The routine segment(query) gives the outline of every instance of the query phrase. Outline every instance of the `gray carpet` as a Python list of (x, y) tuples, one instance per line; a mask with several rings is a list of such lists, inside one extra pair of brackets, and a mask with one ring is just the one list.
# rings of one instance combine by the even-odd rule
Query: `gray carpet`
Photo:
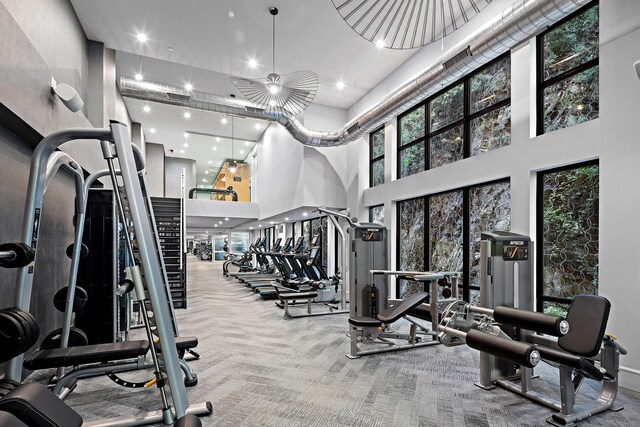
[[(203, 358), (190, 364), (199, 376), (199, 385), (188, 390), (190, 402), (212, 401), (215, 415), (203, 419), (204, 426), (544, 426), (552, 411), (501, 389), (483, 391), (473, 385), (478, 373), (478, 353), (463, 346), (452, 348), (436, 346), (351, 360), (345, 357), (348, 347), (346, 314), (284, 321), (281, 312), (271, 301), (264, 301), (237, 282), (223, 278), (219, 268), (191, 257), (189, 261), (189, 309), (178, 311), (182, 335), (198, 335), (200, 342), (198, 349)], [(159, 408), (159, 400), (157, 390), (132, 390), (117, 386), (105, 378), (80, 380), (76, 390), (66, 401), (88, 420)], [(616, 426), (640, 426), (640, 395), (623, 389), (617, 401), (626, 407), (619, 413), (607, 412), (593, 417), (579, 425)], [(542, 377), (534, 381), (537, 387), (555, 392), (556, 370), (544, 366), (536, 371)], [(593, 384), (586, 383), (581, 392), (594, 395)], [(149, 377), (148, 373), (122, 374), (133, 379)], [(33, 378), (45, 379), (47, 373), (41, 373)]]

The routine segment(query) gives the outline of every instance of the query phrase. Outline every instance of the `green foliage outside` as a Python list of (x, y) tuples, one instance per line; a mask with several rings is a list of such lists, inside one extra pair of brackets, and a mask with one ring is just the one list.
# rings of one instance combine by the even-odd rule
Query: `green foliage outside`
[(581, 294), (598, 294), (599, 206), (599, 169), (597, 165), (591, 165), (544, 175), (543, 204), (543, 267), (544, 295), (571, 298)]
[(544, 35), (543, 45), (544, 57), (544, 79), (546, 80), (569, 70), (594, 58), (598, 57), (599, 47), (599, 36), (598, 32), (599, 20), (599, 6), (595, 6), (584, 12), (548, 33)]

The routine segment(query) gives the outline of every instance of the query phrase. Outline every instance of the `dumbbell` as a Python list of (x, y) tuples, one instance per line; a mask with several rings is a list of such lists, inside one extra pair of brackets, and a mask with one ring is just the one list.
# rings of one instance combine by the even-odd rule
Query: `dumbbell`
[(450, 298), (452, 294), (451, 283), (449, 282), (447, 277), (443, 277), (436, 282), (439, 286), (443, 287), (442, 292), (443, 297), (446, 298)]
[(9, 268), (18, 268), (27, 266), (35, 259), (35, 252), (31, 246), (23, 243), (5, 243), (0, 245), (0, 267)]

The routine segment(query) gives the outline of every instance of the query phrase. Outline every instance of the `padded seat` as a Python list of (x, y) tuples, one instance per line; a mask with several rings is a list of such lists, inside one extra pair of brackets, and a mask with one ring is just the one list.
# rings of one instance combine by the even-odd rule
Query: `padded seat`
[(13, 415), (9, 413), (0, 411), (0, 427), (27, 427), (27, 425), (23, 423), (17, 418)]
[(422, 305), (419, 305), (419, 306), (409, 311), (408, 315), (411, 316), (424, 320), (431, 322), (432, 320), (432, 315), (430, 309), (427, 308)]
[(386, 324), (393, 323), (409, 313), (410, 311), (415, 309), (420, 305), (428, 300), (430, 294), (423, 292), (420, 292), (413, 294), (401, 301), (400, 303), (386, 309), (377, 316), (380, 321)]
[(30, 370), (53, 368), (71, 366), (94, 363), (105, 363), (110, 361), (130, 359), (145, 355), (148, 350), (148, 342), (144, 340), (111, 343), (91, 345), (76, 347), (49, 349), (36, 351), (25, 358), (24, 367)]
[(543, 346), (537, 346), (537, 348), (543, 361), (553, 362), (558, 364), (567, 366), (576, 370), (586, 377), (598, 381), (602, 381), (604, 378), (604, 374), (589, 360), (582, 357), (571, 354), (561, 350)]
[[(43, 385), (35, 383), (30, 383), (19, 386), (0, 400), (0, 411), (9, 412), (25, 424), (30, 426), (47, 427), (79, 427), (83, 424), (83, 420), (77, 413), (51, 392)], [(22, 424), (9, 424), (13, 427), (19, 426)]]
[[(198, 338), (194, 336), (188, 336), (186, 337), (180, 336), (175, 338), (176, 347), (178, 351), (191, 349), (197, 347), (198, 343)], [(161, 352), (161, 346), (156, 341), (155, 345), (156, 351)]]
[(383, 324), (382, 323), (381, 321), (370, 317), (349, 317), (348, 321), (352, 325), (360, 327), (379, 327)]
[(315, 298), (318, 296), (317, 292), (289, 292), (285, 293), (278, 293), (279, 298), (284, 301), (285, 300), (295, 300), (310, 299)]

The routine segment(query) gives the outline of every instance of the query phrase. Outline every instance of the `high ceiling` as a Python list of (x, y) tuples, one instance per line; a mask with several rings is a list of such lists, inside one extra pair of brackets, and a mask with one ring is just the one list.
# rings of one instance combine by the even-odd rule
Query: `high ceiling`
[[(415, 52), (380, 49), (357, 35), (342, 19), (330, 0), (194, 0), (186, 1), (164, 0), (71, 0), (89, 40), (103, 41), (107, 47), (141, 56), (159, 59), (218, 72), (252, 78), (265, 77), (272, 69), (272, 20), (268, 10), (270, 6), (277, 6), (280, 12), (276, 19), (276, 71), (281, 74), (308, 69), (317, 73), (321, 84), (315, 102), (345, 109)], [(139, 33), (147, 34), (149, 40), (142, 44), (135, 36)], [(249, 67), (248, 62), (252, 57), (260, 64), (254, 70)], [(194, 88), (200, 89), (207, 82), (193, 81)], [(347, 86), (341, 91), (335, 85), (341, 79)], [(216, 94), (227, 94), (226, 88), (221, 88)]]

